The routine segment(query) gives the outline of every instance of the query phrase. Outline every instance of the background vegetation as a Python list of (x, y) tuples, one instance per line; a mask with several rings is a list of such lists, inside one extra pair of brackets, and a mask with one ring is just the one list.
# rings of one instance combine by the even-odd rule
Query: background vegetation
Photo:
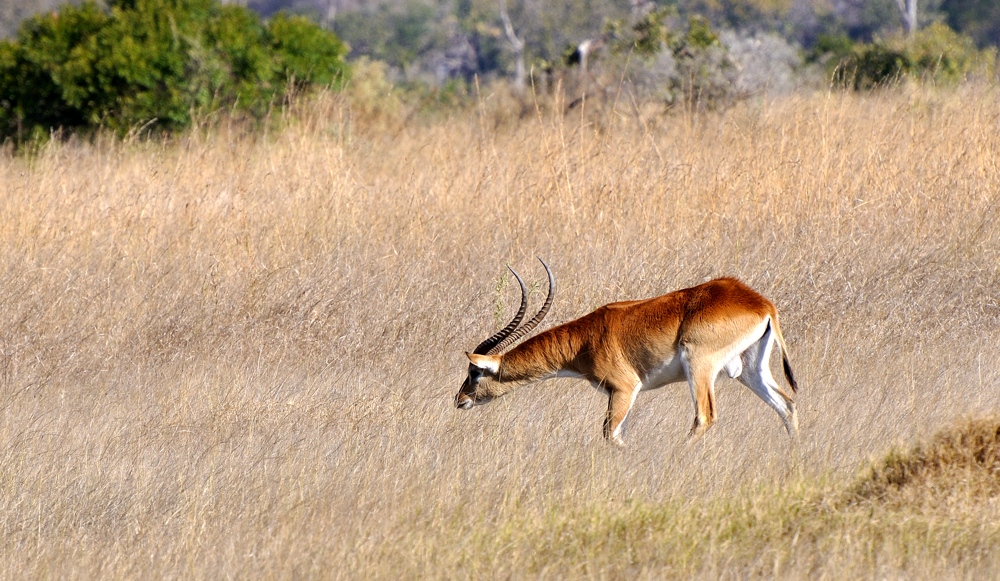
[(0, 42), (0, 138), (17, 142), (46, 137), (54, 130), (74, 130), (107, 127), (122, 135), (141, 128), (170, 131), (187, 128), (195, 117), (208, 115), (221, 109), (248, 113), (258, 119), (297, 88), (331, 85), (346, 80), (345, 47), (336, 37), (303, 17), (278, 15), (265, 24), (252, 11), (236, 6), (224, 6), (213, 0), (110, 0), (108, 11), (91, 2), (65, 7), (58, 13), (40, 15), (23, 22), (15, 42)]
[[(964, 420), (997, 411), (1000, 401), (998, 357), (1000, 99), (994, 88), (966, 85), (947, 91), (908, 87), (874, 93), (821, 93), (664, 117), (629, 105), (520, 116), (520, 104), (498, 92), (483, 92), (475, 114), (416, 119), (389, 107), (362, 114), (349, 99), (369, 102), (354, 84), (346, 94), (323, 96), (288, 111), (284, 130), (263, 136), (226, 123), (172, 140), (51, 142), (32, 156), (0, 155), (0, 512), (0, 575), (6, 578), (441, 577), (487, 576), (692, 577), (994, 577), (997, 569), (996, 423)], [(492, 331), (514, 306), (506, 262), (539, 283), (534, 256), (546, 257), (560, 285), (548, 325), (565, 321), (608, 301), (660, 294), (719, 275), (739, 275), (777, 303), (800, 385), (801, 439), (793, 444), (767, 406), (732, 380), (719, 381), (720, 421), (703, 439), (684, 444), (693, 409), (683, 384), (640, 396), (624, 450), (609, 449), (599, 437), (604, 398), (581, 381), (559, 380), (524, 389), (472, 413), (454, 410), (452, 399), (466, 367), (462, 353)]]
[[(211, 0), (101, 0), (56, 8), (23, 21), (16, 38), (0, 43), (0, 138), (21, 145), (82, 129), (109, 128), (122, 135), (143, 130), (172, 132), (215, 117), (218, 111), (236, 111), (259, 120), (300, 90), (340, 86), (355, 66), (375, 84), (388, 87), (376, 101), (400, 98), (418, 113), (472, 106), (481, 87), (509, 81), (521, 101), (522, 114), (529, 114), (535, 100), (564, 95), (572, 108), (589, 99), (611, 107), (623, 98), (637, 106), (720, 108), (745, 99), (841, 85), (863, 91), (912, 80), (944, 84), (996, 77), (997, 52), (982, 18), (991, 19), (988, 7), (976, 2), (885, 0), (864, 3), (793, 0), (684, 0), (628, 2), (613, 0), (535, 2), (531, 0), (412, 0), (355, 4), (339, 0), (250, 3), (266, 20), (244, 7)], [(0, 18), (9, 29), (34, 6), (27, 0), (17, 0), (19, 9)], [(918, 9), (912, 30), (900, 7), (915, 2)], [(280, 8), (301, 12), (310, 18), (274, 11)]]
[[(568, 58), (581, 43), (610, 40), (618, 32), (657, 14), (674, 35), (683, 35), (692, 20), (703, 20), (719, 39), (716, 56), (701, 59), (702, 96), (717, 95), (724, 88), (724, 101), (760, 93), (782, 94), (798, 87), (824, 85), (822, 70), (809, 67), (802, 54), (845, 43), (864, 53), (866, 42), (898, 52), (904, 41), (903, 20), (895, 0), (666, 0), (630, 2), (610, 0), (536, 2), (532, 0), (505, 1), (514, 34), (524, 43), (523, 56), (527, 68), (537, 77), (575, 60)], [(355, 55), (386, 62), (395, 82), (418, 82), (441, 86), (453, 81), (513, 76), (520, 56), (509, 33), (502, 25), (497, 0), (436, 1), (407, 0), (353, 4), (320, 0), (293, 4), (300, 10), (310, 9), (350, 45)], [(660, 58), (638, 63), (617, 57), (631, 47), (612, 42), (592, 46), (591, 63), (605, 67), (608, 78), (639, 77), (638, 86), (657, 80), (661, 87), (646, 94), (664, 97), (671, 104), (686, 91), (662, 88), (681, 84), (685, 76), (672, 42), (649, 46)], [(959, 33), (964, 51), (1000, 44), (1000, 39), (989, 23), (997, 21), (993, 2), (986, 0), (955, 2), (936, 0), (912, 0), (918, 3), (918, 28), (946, 25)], [(267, 13), (288, 3), (263, 1), (249, 4)], [(927, 66), (918, 66), (903, 72), (926, 77)], [(837, 52), (826, 59), (840, 60)]]
[(995, 77), (997, 53), (995, 46), (984, 50), (977, 49), (970, 38), (956, 33), (943, 23), (934, 23), (909, 37), (897, 36), (868, 43), (855, 44), (843, 37), (823, 37), (812, 52), (812, 59), (824, 63), (829, 75), (834, 81), (855, 89), (869, 89), (888, 86), (904, 79), (915, 78), (940, 84), (955, 84), (972, 76), (989, 79)]

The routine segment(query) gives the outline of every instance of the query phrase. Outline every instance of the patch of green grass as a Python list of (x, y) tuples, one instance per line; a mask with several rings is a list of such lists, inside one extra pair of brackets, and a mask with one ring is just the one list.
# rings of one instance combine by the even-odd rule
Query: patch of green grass
[[(677, 499), (659, 503), (636, 500), (612, 500), (580, 506), (571, 503), (552, 505), (540, 514), (503, 520), (497, 527), (476, 532), (473, 569), (514, 574), (588, 576), (645, 574), (656, 577), (714, 576), (719, 574), (797, 576), (821, 570), (867, 575), (876, 572), (938, 572), (943, 564), (958, 564), (967, 573), (1000, 565), (992, 549), (1000, 543), (1000, 500), (994, 492), (1000, 473), (995, 470), (962, 471), (970, 464), (978, 466), (988, 463), (999, 427), (995, 420), (971, 420), (905, 452), (895, 448), (852, 483), (838, 485), (829, 479), (800, 479), (778, 486), (736, 491), (708, 499), (688, 501)], [(903, 503), (886, 490), (900, 491), (900, 474), (920, 475), (919, 498), (911, 490)], [(943, 478), (928, 484), (928, 471)]]

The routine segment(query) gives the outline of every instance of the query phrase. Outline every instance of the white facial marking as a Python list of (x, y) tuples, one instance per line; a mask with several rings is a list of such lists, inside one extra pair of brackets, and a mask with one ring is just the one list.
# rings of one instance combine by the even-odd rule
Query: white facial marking
[(495, 375), (498, 371), (499, 367), (499, 360), (492, 358), (483, 358), (478, 362), (473, 364), (483, 370)]

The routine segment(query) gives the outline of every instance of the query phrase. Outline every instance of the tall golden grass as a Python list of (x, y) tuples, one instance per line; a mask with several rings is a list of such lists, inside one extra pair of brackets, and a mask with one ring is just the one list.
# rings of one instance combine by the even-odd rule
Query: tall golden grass
[[(222, 127), (167, 142), (52, 144), (33, 157), (0, 155), (0, 576), (7, 578), (167, 578), (620, 577), (847, 576), (962, 577), (997, 572), (1000, 506), (995, 495), (955, 494), (915, 505), (855, 499), (849, 493), (869, 459), (1000, 406), (1000, 266), (1000, 94), (988, 86), (945, 92), (910, 89), (864, 96), (832, 93), (745, 104), (717, 114), (644, 117), (615, 108), (514, 118), (489, 94), (471, 115), (368, 125), (338, 98), (316, 100), (267, 136)], [(558, 380), (527, 387), (471, 412), (455, 411), (452, 400), (466, 367), (464, 353), (506, 321), (516, 297), (503, 268), (508, 262), (534, 281), (533, 304), (545, 292), (535, 255), (547, 259), (560, 285), (547, 325), (569, 320), (609, 301), (658, 295), (720, 275), (738, 275), (777, 304), (799, 384), (800, 439), (793, 444), (768, 406), (732, 380), (719, 380), (719, 422), (700, 440), (684, 443), (694, 408), (683, 384), (640, 396), (621, 451), (600, 441), (604, 397), (580, 381)]]

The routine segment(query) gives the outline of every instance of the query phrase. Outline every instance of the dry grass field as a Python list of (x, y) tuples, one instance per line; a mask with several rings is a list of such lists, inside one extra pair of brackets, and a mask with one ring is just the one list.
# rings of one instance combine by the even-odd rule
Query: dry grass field
[[(321, 99), (265, 137), (223, 127), (168, 142), (54, 144), (32, 157), (0, 156), (0, 578), (619, 578), (976, 578), (1000, 576), (1000, 475), (995, 414), (1000, 411), (1000, 95), (995, 88), (964, 87), (950, 92), (911, 89), (864, 96), (834, 93), (747, 104), (716, 114), (638, 117), (632, 109), (531, 115), (517, 121), (489, 94), (474, 115), (372, 125), (336, 99)], [(468, 413), (453, 408), (469, 350), (509, 318), (518, 296), (504, 269), (509, 262), (532, 282), (532, 306), (544, 296), (544, 275), (534, 257), (544, 257), (555, 272), (558, 293), (545, 327), (574, 318), (608, 301), (657, 295), (726, 274), (741, 277), (777, 304), (799, 384), (800, 439), (789, 440), (776, 414), (735, 380), (718, 382), (719, 421), (704, 437), (685, 442), (694, 410), (685, 384), (640, 395), (621, 450), (601, 441), (605, 397), (579, 380), (557, 380), (530, 386)]]

